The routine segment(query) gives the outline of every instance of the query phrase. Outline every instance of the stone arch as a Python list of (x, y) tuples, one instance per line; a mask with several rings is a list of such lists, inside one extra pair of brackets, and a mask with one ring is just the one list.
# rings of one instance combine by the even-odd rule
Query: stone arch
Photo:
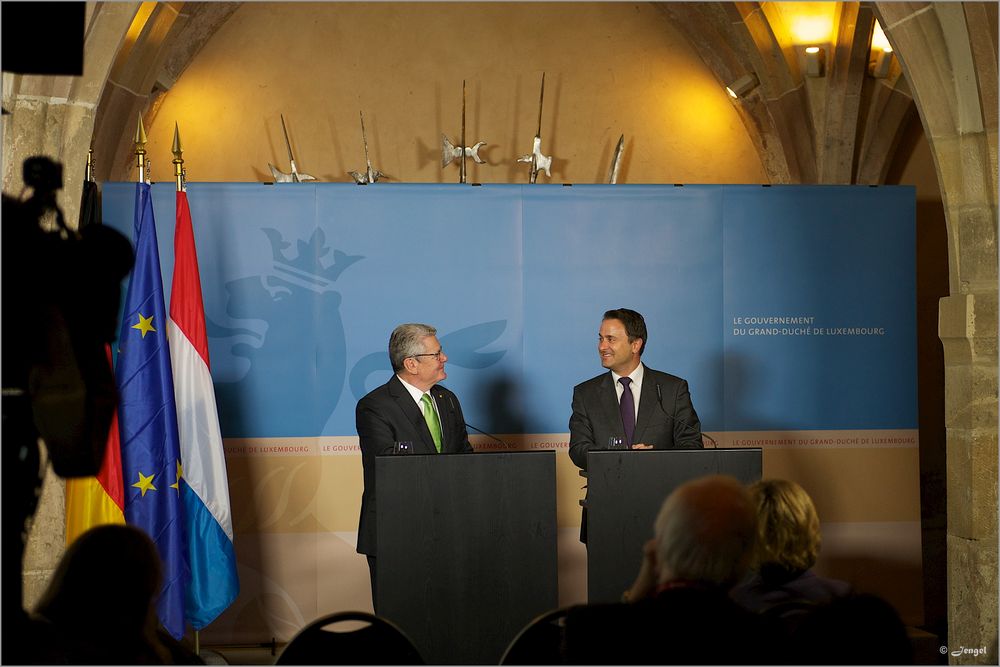
[(772, 183), (806, 183), (815, 181), (811, 120), (805, 110), (805, 94), (796, 62), (786, 59), (783, 45), (759, 3), (664, 3), (658, 6), (676, 23), (687, 27), (685, 34), (692, 45), (712, 71), (721, 86), (726, 86), (748, 72), (757, 76), (760, 85), (735, 105)]
[(157, 103), (170, 88), (200, 49), (233, 14), (241, 3), (229, 2), (186, 2), (162, 3), (146, 2), (142, 7), (148, 14), (136, 29), (131, 41), (125, 44), (116, 56), (114, 66), (108, 74), (107, 84), (97, 109), (94, 130), (95, 157), (98, 161), (95, 175), (98, 180), (129, 180), (133, 175), (133, 138), (138, 117), (142, 115), (147, 126), (153, 121), (157, 107)]
[(869, 75), (870, 42), (875, 18), (868, 3), (838, 3), (824, 77), (807, 78), (800, 65), (799, 48), (784, 20), (780, 3), (721, 3), (665, 3), (659, 7), (673, 20), (688, 28), (684, 34), (723, 87), (746, 73), (754, 73), (761, 84), (735, 104), (772, 183), (839, 183), (876, 184), (883, 183), (901, 136), (915, 110), (899, 65), (892, 66), (888, 78), (880, 79)]
[(949, 645), (990, 648), (985, 660), (962, 656), (953, 663), (997, 661), (997, 415), (997, 199), (997, 5), (993, 3), (876, 3), (875, 10), (900, 61), (914, 97), (934, 159), (944, 202), (948, 236), (950, 294), (939, 303), (939, 333), (945, 353), (945, 418), (947, 434)]

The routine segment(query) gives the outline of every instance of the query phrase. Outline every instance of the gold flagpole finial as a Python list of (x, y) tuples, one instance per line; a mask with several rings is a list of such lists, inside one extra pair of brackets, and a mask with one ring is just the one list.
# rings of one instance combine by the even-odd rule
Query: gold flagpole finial
[(139, 175), (138, 182), (142, 183), (146, 181), (146, 162), (145, 157), (146, 153), (145, 146), (147, 139), (142, 120), (141, 113), (139, 113), (137, 126), (134, 141), (135, 148), (134, 150), (137, 161), (137, 166), (139, 170)]
[(182, 156), (183, 151), (179, 134), (179, 126), (175, 120), (175, 130), (172, 148), (172, 152), (174, 156), (173, 162), (175, 169), (175, 180), (176, 190), (179, 192), (185, 191), (185, 179), (184, 160)]

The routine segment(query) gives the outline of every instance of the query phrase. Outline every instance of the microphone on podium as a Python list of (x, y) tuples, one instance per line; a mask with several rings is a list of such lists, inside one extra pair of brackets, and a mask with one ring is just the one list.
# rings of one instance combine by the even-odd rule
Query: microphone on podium
[(691, 424), (667, 412), (663, 406), (662, 401), (662, 394), (660, 384), (658, 383), (655, 385), (658, 398), (658, 404), (663, 414), (684, 427), (704, 438), (706, 438), (713, 444), (713, 448), (718, 448), (718, 444), (716, 440), (699, 429), (695, 429)]
[[(464, 426), (488, 437), (500, 444), (506, 446), (505, 442), (499, 438), (468, 423), (463, 421)], [(447, 398), (453, 413), (457, 412), (451, 395), (448, 395)]]
[(470, 424), (466, 423), (465, 422), (465, 426), (481, 434), (485, 435), (498, 443), (505, 446), (508, 445), (504, 441), (497, 437)]

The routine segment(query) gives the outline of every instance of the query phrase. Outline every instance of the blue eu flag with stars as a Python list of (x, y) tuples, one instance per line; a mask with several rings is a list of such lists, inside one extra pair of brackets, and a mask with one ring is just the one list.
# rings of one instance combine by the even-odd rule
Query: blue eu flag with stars
[(119, 423), (124, 486), (126, 522), (147, 532), (156, 544), (162, 562), (163, 586), (157, 605), (158, 618), (169, 633), (179, 639), (185, 631), (185, 589), (189, 575), (180, 490), (181, 466), (173, 381), (167, 335), (167, 322), (150, 188), (147, 183), (136, 183), (133, 241), (136, 249), (136, 260), (128, 287), (119, 339), (116, 378), (119, 395)]

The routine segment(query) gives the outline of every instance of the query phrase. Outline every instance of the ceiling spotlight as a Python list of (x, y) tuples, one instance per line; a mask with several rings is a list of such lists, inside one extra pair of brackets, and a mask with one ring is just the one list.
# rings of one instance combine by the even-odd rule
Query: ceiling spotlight
[(875, 58), (872, 68), (872, 76), (875, 78), (888, 78), (893, 56), (891, 49), (888, 50), (882, 51), (881, 50)]
[(824, 76), (825, 55), (825, 50), (817, 46), (810, 46), (805, 49), (806, 71), (806, 75), (810, 77), (820, 77)]
[(873, 52), (879, 50), (887, 52), (892, 51), (892, 48), (878, 20), (875, 20), (871, 41), (871, 47)]
[(734, 99), (744, 96), (759, 85), (759, 79), (754, 73), (748, 73), (738, 79), (725, 88), (727, 92)]

